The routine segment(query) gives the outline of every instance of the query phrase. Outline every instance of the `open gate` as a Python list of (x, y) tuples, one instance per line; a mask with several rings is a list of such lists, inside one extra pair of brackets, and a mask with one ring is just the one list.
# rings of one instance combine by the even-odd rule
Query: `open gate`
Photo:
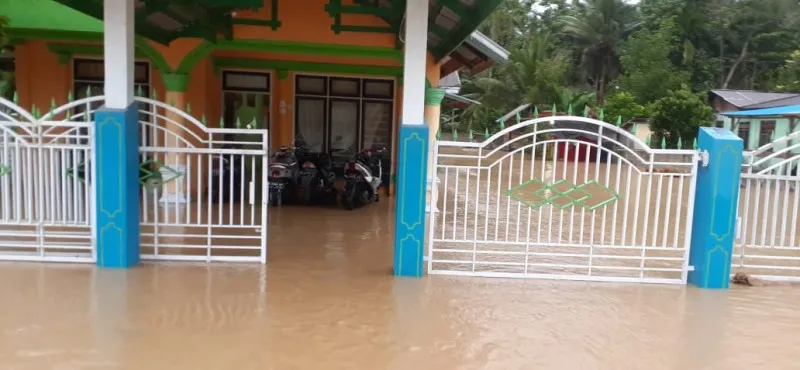
[[(235, 261), (266, 262), (267, 183), (268, 130), (241, 128), (210, 128), (184, 111), (152, 99), (136, 98), (140, 112), (140, 214), (142, 258), (162, 260)], [(93, 114), (105, 98), (91, 97), (66, 104), (38, 118), (8, 100), (0, 99), (0, 244), (0, 260), (20, 260), (74, 262), (94, 262), (96, 258), (92, 244), (94, 190), (92, 186)]]
[(800, 178), (797, 173), (800, 163), (800, 132), (793, 132), (753, 151), (744, 153), (738, 210), (738, 225), (732, 260), (733, 268), (758, 277), (782, 280), (800, 280)]
[(437, 142), (434, 155), (437, 181), (430, 195), (438, 210), (431, 216), (428, 249), (428, 270), (430, 274), (507, 277), (531, 277), (561, 279), (663, 283), (686, 283), (695, 185), (699, 155), (696, 150), (654, 150), (630, 133), (604, 122), (583, 117), (557, 116), (530, 120), (511, 126), (479, 143), (444, 141)]

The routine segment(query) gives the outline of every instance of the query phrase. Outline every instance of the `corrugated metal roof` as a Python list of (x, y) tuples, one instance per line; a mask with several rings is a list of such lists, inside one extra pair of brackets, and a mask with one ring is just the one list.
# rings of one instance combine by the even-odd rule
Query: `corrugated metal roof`
[(796, 95), (788, 97), (756, 104), (746, 106), (741, 109), (757, 109), (779, 107), (783, 106), (796, 105), (800, 105), (800, 94), (796, 94)]
[(727, 112), (721, 114), (731, 117), (760, 117), (781, 116), (800, 115), (800, 105), (792, 105), (788, 106), (784, 106), (771, 108)]
[(711, 93), (716, 95), (731, 104), (739, 108), (745, 107), (791, 97), (798, 96), (798, 94), (790, 93), (784, 93), (764, 92), (744, 90), (727, 90), (721, 89), (719, 90), (711, 90)]

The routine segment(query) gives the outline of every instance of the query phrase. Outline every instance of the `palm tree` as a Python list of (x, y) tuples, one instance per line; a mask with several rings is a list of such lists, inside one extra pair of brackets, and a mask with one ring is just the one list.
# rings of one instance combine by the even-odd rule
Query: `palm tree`
[(637, 8), (627, 3), (623, 0), (586, 0), (577, 4), (574, 14), (562, 17), (563, 32), (575, 40), (582, 48), (581, 64), (590, 83), (595, 87), (597, 104), (602, 106), (605, 96), (605, 88), (609, 81), (615, 78), (619, 71), (618, 48), (624, 38), (639, 26)]
[(502, 66), (491, 76), (479, 76), (471, 80), (472, 87), (478, 91), (478, 98), (484, 105), (500, 109), (510, 109), (524, 103), (535, 102), (551, 102), (557, 99), (564, 82), (566, 72), (569, 65), (569, 60), (566, 54), (558, 51), (553, 46), (550, 34), (540, 33), (529, 38), (523, 47), (512, 52), (508, 62)]

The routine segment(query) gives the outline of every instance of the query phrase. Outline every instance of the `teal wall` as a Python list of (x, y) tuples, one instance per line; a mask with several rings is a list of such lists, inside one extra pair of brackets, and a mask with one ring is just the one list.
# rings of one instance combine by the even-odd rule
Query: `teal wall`
[[(775, 127), (774, 138), (780, 138), (787, 135), (791, 132), (791, 120), (787, 118), (738, 118), (737, 122), (749, 122), (750, 126), (748, 141), (748, 146), (743, 149), (746, 151), (751, 151), (757, 149), (759, 146), (759, 135), (762, 121), (775, 121)], [(717, 120), (719, 121), (723, 121), (724, 128), (731, 130), (738, 135), (738, 129), (733, 127), (733, 121), (731, 118), (718, 115)], [(776, 149), (780, 149), (785, 147), (785, 143), (784, 146), (776, 146)], [(800, 153), (800, 149), (793, 151), (796, 153)]]

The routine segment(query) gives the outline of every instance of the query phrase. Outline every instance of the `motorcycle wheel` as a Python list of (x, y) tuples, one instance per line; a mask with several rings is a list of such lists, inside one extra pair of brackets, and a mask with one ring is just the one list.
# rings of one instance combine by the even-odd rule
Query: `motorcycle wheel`
[(283, 196), (281, 191), (270, 191), (269, 195), (270, 197), (270, 205), (274, 207), (277, 207), (282, 205), (282, 200)]
[(356, 195), (357, 197), (356, 189), (353, 188), (357, 186), (354, 184), (347, 184), (344, 192), (342, 195), (342, 204), (346, 210), (353, 210), (356, 205)]

